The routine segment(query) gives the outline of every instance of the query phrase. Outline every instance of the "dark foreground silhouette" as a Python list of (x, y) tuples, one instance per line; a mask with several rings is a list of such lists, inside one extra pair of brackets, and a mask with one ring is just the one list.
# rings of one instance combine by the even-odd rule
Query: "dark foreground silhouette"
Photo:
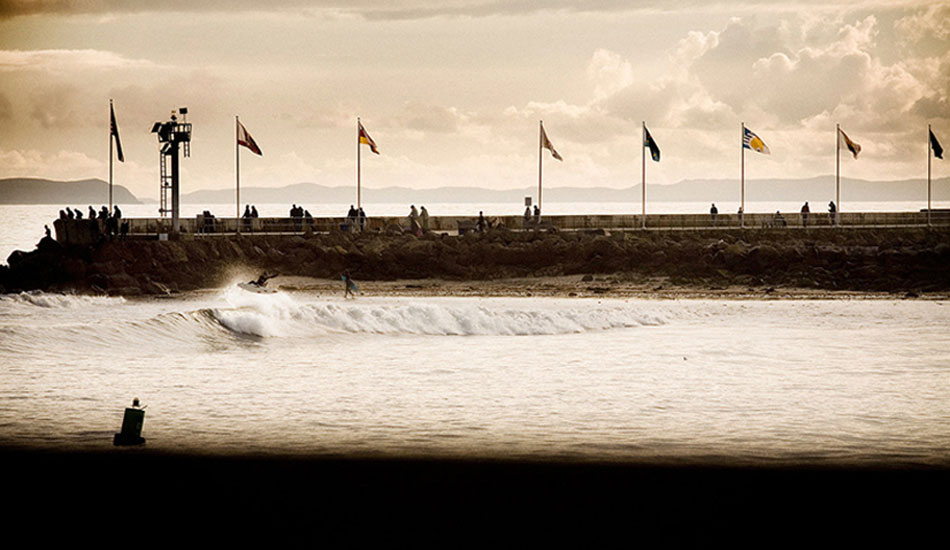
[(5, 449), (0, 454), (9, 481), (4, 497), (9, 506), (4, 522), (7, 540), (135, 545), (254, 544), (304, 544), (310, 547), (392, 547), (398, 543), (440, 548), (549, 546), (606, 547), (855, 547), (870, 546), (917, 547), (943, 532), (945, 509), (940, 503), (950, 485), (950, 471), (941, 468), (853, 467), (746, 468), (721, 464), (679, 466), (660, 463), (608, 464), (469, 460), (326, 458), (288, 457), (207, 457), (159, 454), (139, 446), (98, 453), (54, 453)]
[(621, 274), (626, 278), (669, 277), (678, 283), (702, 286), (759, 285), (831, 290), (906, 292), (936, 292), (950, 290), (950, 230), (904, 229), (847, 229), (822, 231), (778, 232), (767, 230), (622, 232), (609, 234), (602, 231), (546, 233), (495, 230), (461, 236), (426, 234), (421, 237), (407, 235), (333, 233), (328, 235), (227, 237), (186, 241), (116, 241), (87, 246), (63, 246), (51, 238), (43, 238), (34, 252), (14, 251), (0, 269), (0, 293), (28, 290), (73, 291), (127, 295), (154, 294), (220, 287), (233, 279), (235, 270), (279, 271), (283, 275), (335, 279), (346, 271), (359, 281), (440, 278), (448, 280), (477, 280), (591, 274)]

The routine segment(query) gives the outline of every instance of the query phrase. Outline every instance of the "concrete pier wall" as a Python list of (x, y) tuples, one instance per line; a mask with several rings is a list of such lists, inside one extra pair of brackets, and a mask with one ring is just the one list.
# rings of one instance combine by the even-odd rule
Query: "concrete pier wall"
[[(343, 217), (315, 218), (311, 221), (284, 217), (243, 219), (227, 218), (207, 218), (200, 215), (194, 218), (182, 219), (179, 227), (184, 239), (213, 234), (234, 233), (238, 228), (242, 233), (255, 234), (350, 232), (354, 230)], [(643, 218), (639, 215), (555, 215), (542, 217), (540, 226), (532, 221), (526, 222), (522, 216), (485, 216), (491, 227), (501, 226), (513, 230), (553, 229), (565, 231), (597, 229), (612, 230), (635, 230), (643, 228)], [(740, 216), (736, 214), (719, 214), (715, 220), (708, 214), (647, 214), (645, 227), (649, 230), (740, 228)], [(838, 225), (860, 227), (922, 227), (928, 224), (927, 211), (914, 212), (847, 212), (839, 214)], [(744, 215), (741, 224), (748, 228), (833, 228), (832, 219), (828, 213), (811, 213), (805, 220), (800, 213), (782, 214), (779, 219), (773, 214), (752, 213)], [(104, 232), (104, 222), (100, 220), (68, 220), (56, 219), (54, 223), (57, 241), (63, 244), (90, 244), (96, 242)], [(126, 218), (131, 237), (157, 236), (171, 233), (171, 220), (166, 218)], [(478, 216), (430, 216), (428, 230), (455, 233), (474, 230)], [(371, 217), (366, 220), (364, 231), (385, 232), (410, 229), (408, 216), (393, 217)], [(930, 217), (930, 225), (943, 227), (950, 226), (950, 210), (933, 210)]]

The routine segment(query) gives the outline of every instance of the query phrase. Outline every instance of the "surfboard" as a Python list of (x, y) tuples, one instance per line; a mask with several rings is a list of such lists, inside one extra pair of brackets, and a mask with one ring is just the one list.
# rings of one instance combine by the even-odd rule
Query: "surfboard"
[(247, 282), (237, 283), (238, 287), (246, 291), (261, 294), (272, 294), (280, 292), (277, 289), (265, 287), (260, 286), (252, 283)]

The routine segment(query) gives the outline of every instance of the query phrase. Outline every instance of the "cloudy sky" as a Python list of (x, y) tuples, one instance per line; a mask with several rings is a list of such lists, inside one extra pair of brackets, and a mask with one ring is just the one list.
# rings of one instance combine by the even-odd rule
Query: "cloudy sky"
[[(740, 123), (755, 131), (771, 147), (771, 156), (746, 154), (747, 177), (807, 177), (834, 173), (835, 123), (864, 148), (859, 159), (842, 159), (843, 175), (875, 180), (926, 177), (928, 122), (946, 147), (950, 142), (950, 3), (907, 0), (830, 2), (749, 0), (718, 3), (681, 0), (567, 2), (561, 0), (249, 1), (176, 0), (154, 3), (124, 0), (0, 0), (0, 177), (29, 176), (57, 179), (108, 178), (108, 103), (114, 99), (126, 161), (116, 165), (115, 179), (141, 197), (158, 196), (158, 145), (150, 126), (185, 105), (194, 128), (192, 157), (183, 162), (183, 191), (234, 187), (234, 115), (238, 115), (265, 154), (241, 153), (242, 186), (279, 186), (306, 181), (329, 185), (353, 185), (356, 171), (356, 116), (360, 117), (382, 152), (378, 157), (363, 149), (364, 187), (476, 185), (500, 189), (536, 185), (539, 119), (564, 161), (545, 158), (545, 186), (631, 186), (640, 181), (641, 121), (645, 121), (662, 151), (662, 162), (648, 164), (648, 182), (662, 184), (693, 178), (739, 178)], [(949, 173), (938, 161), (935, 177)]]

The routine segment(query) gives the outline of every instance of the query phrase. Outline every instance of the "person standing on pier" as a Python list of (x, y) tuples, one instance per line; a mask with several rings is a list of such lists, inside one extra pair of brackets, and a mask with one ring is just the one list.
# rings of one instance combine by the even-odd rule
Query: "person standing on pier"
[(421, 222), (421, 228), (423, 233), (428, 232), (429, 228), (429, 214), (425, 206), (421, 206), (420, 216)]
[(807, 223), (809, 212), (810, 214), (810, 210), (807, 200), (801, 208), (801, 213), (802, 223), (803, 227), (807, 227)]
[(419, 229), (418, 215), (419, 217), (418, 211), (414, 205), (411, 205), (411, 208), (409, 216), (410, 228), (411, 233), (416, 234)]
[(713, 226), (715, 227), (717, 222), (718, 209), (714, 203), (713, 202), (710, 209), (710, 213), (712, 221)]
[(830, 201), (828, 207), (830, 221), (831, 225), (837, 225), (836, 206), (834, 201)]

